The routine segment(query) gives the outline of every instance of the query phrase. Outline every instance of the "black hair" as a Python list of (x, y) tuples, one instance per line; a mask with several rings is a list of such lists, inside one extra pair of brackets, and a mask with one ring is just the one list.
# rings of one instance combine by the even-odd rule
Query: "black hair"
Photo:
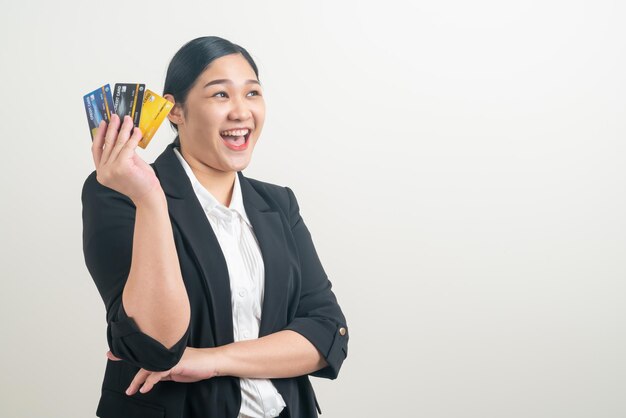
[[(169, 64), (164, 85), (163, 94), (171, 94), (174, 98), (176, 103), (180, 103), (184, 107), (185, 101), (191, 88), (192, 88), (200, 74), (216, 59), (226, 55), (240, 53), (248, 62), (254, 71), (258, 80), (258, 69), (254, 61), (246, 49), (225, 39), (215, 36), (206, 36), (191, 40), (181, 47), (173, 57)], [(180, 140), (178, 134), (173, 142), (174, 146), (180, 147)], [(178, 133), (178, 128), (176, 124), (170, 121), (171, 126)]]

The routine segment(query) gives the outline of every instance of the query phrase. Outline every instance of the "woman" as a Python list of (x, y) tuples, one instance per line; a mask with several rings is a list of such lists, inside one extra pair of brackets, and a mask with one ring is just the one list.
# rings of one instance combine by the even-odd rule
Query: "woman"
[(175, 104), (168, 117), (178, 136), (152, 164), (147, 164), (134, 152), (142, 134), (127, 116), (123, 121), (113, 114), (108, 125), (103, 121), (94, 137), (92, 152), (96, 168), (83, 185), (83, 246), (86, 264), (104, 301), (107, 313), (107, 338), (110, 350), (97, 412), (98, 417), (317, 417), (320, 409), (308, 376), (335, 379), (347, 354), (347, 323), (319, 259), (292, 189), (245, 177), (241, 171), (247, 167), (263, 126), (266, 109), (255, 63), (245, 49), (219, 37), (201, 37), (188, 42), (173, 57), (166, 76), (164, 96)]

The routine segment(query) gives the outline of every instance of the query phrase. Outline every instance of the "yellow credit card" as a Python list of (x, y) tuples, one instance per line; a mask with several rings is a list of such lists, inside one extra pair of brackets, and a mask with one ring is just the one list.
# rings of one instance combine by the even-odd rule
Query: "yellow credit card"
[(142, 139), (138, 144), (141, 148), (145, 149), (163, 121), (172, 109), (174, 104), (166, 99), (148, 89), (145, 91), (141, 113), (139, 127), (142, 133)]

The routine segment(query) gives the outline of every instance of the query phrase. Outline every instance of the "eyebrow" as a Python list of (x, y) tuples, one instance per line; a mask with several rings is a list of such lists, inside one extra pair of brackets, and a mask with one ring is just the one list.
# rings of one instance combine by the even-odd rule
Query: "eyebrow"
[[(205, 88), (212, 85), (219, 84), (233, 84), (232, 80), (228, 79), (217, 79), (211, 81), (206, 84), (203, 88)], [(254, 79), (250, 79), (245, 81), (245, 84), (256, 84), (260, 86), (261, 85), (259, 81)]]

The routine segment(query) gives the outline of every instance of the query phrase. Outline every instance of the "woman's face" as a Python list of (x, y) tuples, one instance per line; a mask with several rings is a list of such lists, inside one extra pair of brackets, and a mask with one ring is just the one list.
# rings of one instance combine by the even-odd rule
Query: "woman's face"
[(176, 105), (168, 117), (177, 125), (184, 156), (214, 169), (225, 172), (241, 171), (249, 164), (255, 145), (261, 133), (265, 117), (265, 106), (262, 89), (251, 66), (240, 53), (223, 56), (214, 60), (198, 78), (189, 92), (183, 109)]

